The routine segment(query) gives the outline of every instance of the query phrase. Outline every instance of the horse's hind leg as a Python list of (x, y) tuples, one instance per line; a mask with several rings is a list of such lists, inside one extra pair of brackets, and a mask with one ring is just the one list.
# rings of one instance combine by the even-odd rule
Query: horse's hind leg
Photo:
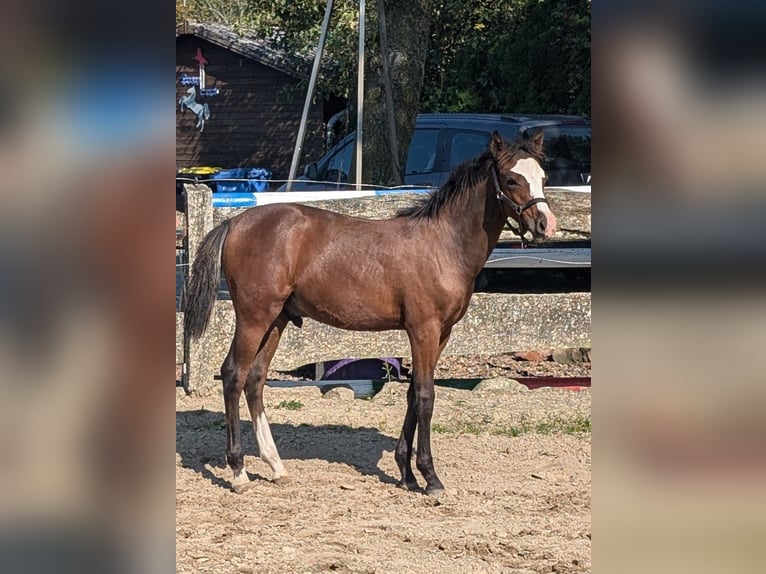
[(278, 346), (281, 335), (288, 321), (287, 315), (281, 314), (267, 332), (265, 336), (261, 347), (257, 354), (247, 378), (245, 390), (261, 458), (271, 467), (273, 474), (273, 479), (276, 483), (287, 475), (272, 436), (266, 415), (263, 400), (263, 391), (269, 366)]
[(244, 469), (244, 458), (241, 441), (239, 410), (239, 404), (242, 391), (245, 386), (253, 361), (263, 344), (269, 323), (262, 326), (258, 323), (247, 323), (238, 321), (230, 350), (221, 368), (227, 429), (227, 461), (233, 473), (232, 487), (235, 492), (242, 492), (250, 482)]

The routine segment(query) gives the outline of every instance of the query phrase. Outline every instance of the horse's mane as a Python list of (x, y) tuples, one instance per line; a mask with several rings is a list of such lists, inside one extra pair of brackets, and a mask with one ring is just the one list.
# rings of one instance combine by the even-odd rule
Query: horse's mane
[[(480, 155), (459, 165), (450, 176), (448, 180), (442, 187), (419, 200), (414, 205), (399, 209), (395, 217), (401, 217), (419, 219), (435, 219), (447, 205), (455, 204), (461, 201), (484, 180), (489, 170), (493, 169), (494, 162), (491, 151), (488, 149)], [(512, 161), (515, 155), (524, 152), (542, 163), (543, 157), (541, 153), (536, 153), (522, 144), (505, 142), (503, 149), (499, 151), (497, 160), (501, 164)]]

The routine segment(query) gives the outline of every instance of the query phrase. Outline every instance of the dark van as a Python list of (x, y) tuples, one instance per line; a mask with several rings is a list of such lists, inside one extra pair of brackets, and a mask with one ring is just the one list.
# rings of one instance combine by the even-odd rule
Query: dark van
[[(417, 118), (405, 171), (405, 184), (428, 187), (440, 187), (459, 164), (480, 154), (486, 149), (492, 132), (496, 130), (506, 139), (513, 141), (523, 134), (540, 130), (544, 131), (546, 160), (544, 166), (550, 187), (590, 185), (591, 147), (591, 123), (589, 118), (565, 115), (469, 114), (420, 114)], [(307, 191), (337, 189), (353, 189), (354, 185), (349, 176), (355, 148), (355, 133), (351, 133), (332, 148), (319, 160), (306, 166), (303, 174), (292, 186), (292, 191)], [(277, 190), (286, 191), (286, 183)]]

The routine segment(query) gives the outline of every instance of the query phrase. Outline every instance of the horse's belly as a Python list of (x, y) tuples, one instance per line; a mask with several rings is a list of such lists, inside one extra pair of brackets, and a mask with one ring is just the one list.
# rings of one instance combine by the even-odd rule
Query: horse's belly
[(288, 302), (289, 311), (297, 316), (307, 317), (334, 327), (348, 330), (371, 331), (382, 331), (402, 328), (400, 311), (392, 304), (383, 304), (379, 301), (368, 301), (353, 296), (349, 297), (332, 296), (319, 299), (303, 296), (295, 292)]

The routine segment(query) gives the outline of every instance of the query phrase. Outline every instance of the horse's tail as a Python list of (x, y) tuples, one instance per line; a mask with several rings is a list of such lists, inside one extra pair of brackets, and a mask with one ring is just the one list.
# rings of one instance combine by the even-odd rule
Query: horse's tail
[(199, 247), (188, 283), (185, 300), (184, 330), (194, 340), (199, 339), (205, 331), (208, 325), (216, 298), (220, 282), (222, 249), (230, 227), (230, 221), (226, 220), (210, 232), (204, 239)]

